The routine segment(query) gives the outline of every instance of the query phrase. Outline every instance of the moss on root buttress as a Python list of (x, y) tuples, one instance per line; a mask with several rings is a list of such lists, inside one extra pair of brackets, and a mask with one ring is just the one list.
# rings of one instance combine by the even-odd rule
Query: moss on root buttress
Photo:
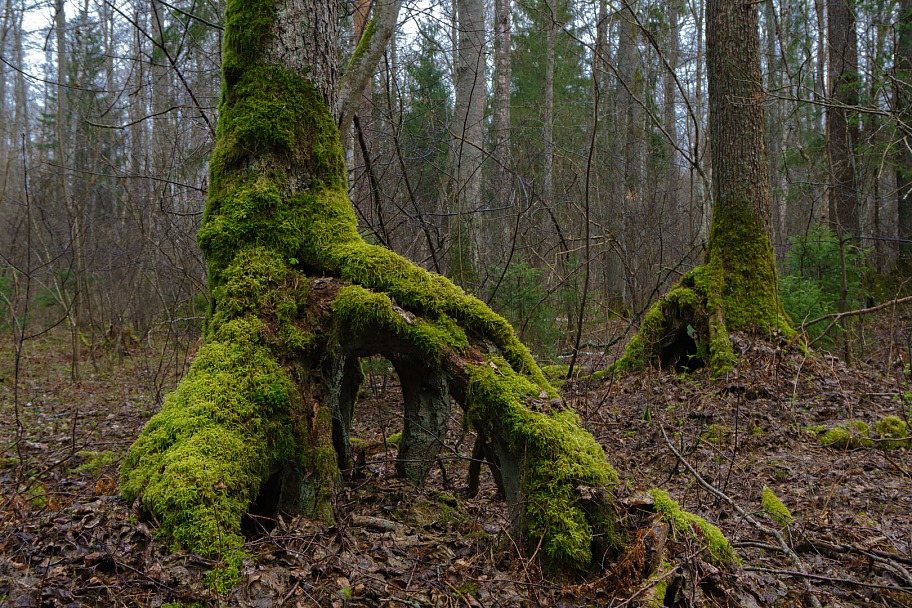
[(187, 376), (167, 398), (161, 411), (150, 420), (131, 449), (122, 469), (121, 492), (128, 501), (142, 496), (142, 509), (160, 523), (163, 532), (178, 544), (196, 552), (207, 554), (236, 546), (243, 541), (239, 535), (241, 517), (274, 464), (292, 458), (293, 442), (286, 420), (291, 403), (299, 398), (286, 371), (278, 365), (260, 337), (262, 322), (251, 316), (226, 322), (199, 352)]
[(778, 297), (778, 282), (772, 243), (766, 230), (755, 220), (750, 201), (716, 207), (714, 214), (709, 243), (709, 252), (706, 271), (717, 288), (728, 331), (746, 330), (757, 331), (780, 330), (790, 336), (794, 335), (794, 331)]
[(591, 564), (593, 534), (611, 534), (614, 530), (593, 528), (593, 523), (579, 502), (578, 486), (611, 488), (619, 483), (617, 473), (607, 461), (603, 449), (588, 432), (583, 429), (576, 414), (567, 409), (548, 413), (533, 410), (528, 403), (542, 398), (540, 387), (515, 373), (505, 361), (494, 359), (486, 365), (469, 365), (471, 379), (468, 401), (468, 419), (474, 425), (492, 425), (496, 434), (506, 440), (512, 452), (521, 456), (525, 466), (522, 479), (523, 503), (522, 527), (531, 546), (536, 546), (540, 540), (544, 564), (556, 570), (586, 570)]
[[(558, 396), (508, 322), (444, 277), (430, 273), (391, 251), (362, 241), (348, 195), (342, 150), (334, 119), (321, 94), (306, 75), (260, 63), (276, 10), (269, 0), (228, 0), (224, 48), (224, 74), (216, 146), (211, 159), (210, 193), (198, 241), (207, 259), (212, 305), (204, 345), (187, 375), (148, 424), (132, 448), (122, 470), (122, 493), (130, 500), (137, 499), (177, 544), (204, 554), (222, 550), (240, 543), (240, 519), (265, 479), (281, 465), (290, 461), (330, 479), (336, 460), (327, 447), (309, 446), (292, 431), (302, 400), (289, 371), (295, 356), (314, 345), (313, 339), (297, 326), (307, 300), (307, 277), (331, 275), (355, 284), (339, 292), (332, 306), (336, 320), (354, 332), (379, 328), (412, 344), (431, 361), (467, 351), (471, 341), (494, 346), (490, 365), (471, 367), (470, 420), (491, 425), (523, 462), (523, 524), (529, 538), (541, 538), (544, 557), (562, 569), (588, 569), (594, 533), (605, 533), (605, 521), (589, 521), (576, 492), (579, 485), (610, 487), (618, 480), (599, 445), (570, 411), (544, 412), (533, 403)], [(320, 407), (314, 423), (316, 429), (329, 428), (327, 407)]]

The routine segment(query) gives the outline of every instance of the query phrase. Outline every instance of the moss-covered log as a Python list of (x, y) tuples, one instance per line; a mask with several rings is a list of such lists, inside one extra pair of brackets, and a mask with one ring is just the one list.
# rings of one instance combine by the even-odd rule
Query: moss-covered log
[[(728, 332), (735, 331), (794, 333), (779, 298), (771, 228), (771, 197), (765, 135), (756, 4), (726, 0), (711, 0), (707, 5), (707, 63), (710, 107), (709, 118), (713, 179), (713, 214), (705, 265), (685, 275), (673, 289), (647, 312), (640, 330), (617, 365), (621, 368), (643, 368), (651, 365), (698, 366), (709, 364), (717, 373), (731, 369), (735, 362)], [(682, 364), (682, 353), (689, 356), (689, 362)]]
[(607, 501), (617, 477), (599, 445), (560, 400), (508, 323), (448, 280), (424, 270), (388, 250), (365, 243), (359, 235), (348, 196), (342, 152), (332, 112), (337, 34), (336, 3), (310, 0), (229, 0), (225, 24), (223, 83), (216, 147), (211, 160), (210, 195), (198, 241), (206, 256), (212, 304), (202, 348), (188, 374), (141, 433), (122, 468), (122, 493), (158, 522), (167, 537), (191, 550), (209, 554), (238, 544), (244, 513), (298, 512), (325, 519), (334, 518), (332, 495), (351, 456), (348, 438), (361, 378), (359, 358), (380, 353), (393, 362), (403, 383), (405, 428), (400, 445), (400, 473), (416, 481), (422, 480), (441, 445), (451, 396), (465, 409), (465, 417), (481, 437), (489, 463), (516, 516), (517, 527), (550, 565), (562, 569), (584, 569), (616, 528), (613, 509), (588, 510), (579, 488), (597, 488)]

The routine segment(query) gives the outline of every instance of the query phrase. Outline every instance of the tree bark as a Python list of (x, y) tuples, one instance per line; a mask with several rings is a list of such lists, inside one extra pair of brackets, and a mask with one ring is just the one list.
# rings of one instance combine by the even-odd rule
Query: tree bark
[(450, 224), (450, 253), (449, 274), (459, 284), (468, 288), (476, 283), (478, 276), (478, 253), (475, 241), (477, 226), (475, 213), (481, 197), (483, 148), (484, 106), (486, 97), (484, 48), (485, 42), (484, 9), (482, 0), (457, 0), (458, 22), (458, 58), (456, 66), (455, 101), (453, 128), (453, 162), (455, 215)]
[(493, 146), (492, 155), (494, 163), (493, 172), (493, 183), (497, 207), (506, 208), (510, 202), (512, 187), (512, 178), (510, 141), (511, 117), (510, 107), (511, 101), (512, 50), (511, 35), (511, 0), (495, 0), (495, 17), (492, 135)]
[(855, 27), (854, 0), (827, 0), (828, 90), (826, 116), (827, 149), (831, 173), (829, 199), (829, 216), (841, 239), (844, 233), (857, 234), (859, 229), (858, 193), (856, 184), (855, 147), (858, 143), (859, 133), (856, 108), (859, 104), (858, 45)]
[[(897, 34), (895, 53), (896, 76), (894, 97), (897, 119), (899, 123), (897, 148), (898, 156), (896, 174), (899, 234), (899, 239), (912, 240), (912, 0), (900, 0), (899, 17), (896, 28)], [(907, 266), (912, 265), (912, 243), (904, 243), (901, 248), (903, 263)]]

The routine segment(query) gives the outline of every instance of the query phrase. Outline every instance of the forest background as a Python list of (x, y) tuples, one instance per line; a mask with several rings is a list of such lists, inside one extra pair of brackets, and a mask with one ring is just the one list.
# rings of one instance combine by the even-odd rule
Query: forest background
[[(699, 2), (497, 2), (494, 6), (463, 0), (450, 4), (405, 4), (399, 12), (399, 27), (345, 136), (352, 197), (364, 236), (450, 277), (510, 319), (520, 336), (542, 357), (600, 351), (624, 341), (647, 307), (681, 275), (702, 260), (712, 208), (708, 142), (703, 8)], [(35, 328), (61, 323), (70, 329), (74, 379), (80, 375), (79, 361), (106, 340), (153, 340), (183, 352), (198, 334), (206, 306), (204, 264), (195, 242), (206, 194), (208, 163), (216, 120), (223, 7), (216, 2), (162, 3), (97, 2), (37, 4), (7, 0), (0, 25), (0, 223), (2, 227), (0, 283), (5, 323), (28, 316)], [(827, 2), (764, 2), (760, 25), (775, 246), (786, 308), (796, 323), (894, 298), (901, 280), (890, 272), (907, 262), (912, 224), (910, 192), (908, 1)], [(366, 25), (370, 7), (364, 3), (346, 7), (348, 55)]]
[[(566, 363), (577, 354), (583, 375), (613, 363), (650, 305), (686, 271), (702, 263), (712, 209), (703, 5), (699, 2), (483, 2), (460, 0), (450, 4), (402, 4), (398, 29), (349, 128), (344, 131), (352, 197), (363, 236), (450, 277), (505, 316), (543, 362)], [(0, 321), (12, 360), (0, 373), (16, 407), (15, 440), (41, 472), (45, 429), (40, 376), (68, 378), (88, 386), (130, 358), (141, 381), (142, 417), (152, 412), (184, 373), (198, 345), (208, 305), (204, 261), (195, 242), (207, 193), (208, 164), (217, 116), (223, 3), (199, 1), (39, 3), (5, 0), (0, 27)], [(828, 349), (849, 363), (872, 363), (891, 379), (907, 380), (912, 338), (906, 317), (890, 318), (888, 332), (852, 315), (831, 326), (834, 314), (878, 305), (906, 295), (912, 221), (912, 121), (912, 8), (909, 1), (770, 2), (760, 4), (764, 104), (773, 196), (773, 242), (780, 268), (780, 295), (796, 326), (804, 326), (815, 349)], [(343, 58), (350, 57), (371, 12), (389, 7), (345, 4)], [(55, 434), (72, 421), (69, 461), (94, 463), (92, 455), (77, 456), (79, 405), (52, 423)], [(634, 427), (656, 414), (647, 406), (632, 418)], [(586, 421), (598, 420), (597, 404), (590, 402)], [(682, 402), (700, 391), (683, 388)], [(709, 429), (723, 443), (726, 429)], [(566, 366), (550, 372), (566, 377)]]

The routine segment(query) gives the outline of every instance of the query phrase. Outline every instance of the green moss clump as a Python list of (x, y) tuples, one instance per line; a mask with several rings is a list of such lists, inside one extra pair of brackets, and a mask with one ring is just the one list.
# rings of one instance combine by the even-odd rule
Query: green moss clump
[(863, 447), (871, 447), (873, 444), (869, 437), (869, 427), (865, 422), (858, 420), (850, 420), (839, 424), (829, 429), (819, 436), (820, 441), (824, 446), (842, 449), (853, 449)]
[(239, 582), (241, 578), (241, 568), (244, 559), (250, 556), (242, 550), (230, 550), (225, 553), (217, 564), (208, 572), (204, 575), (203, 580), (205, 585), (216, 593), (222, 596), (226, 596), (230, 593), (233, 586)]
[(368, 23), (356, 47), (348, 64), (350, 68), (362, 57), (367, 50), (371, 40), (376, 31), (376, 19), (372, 18)]
[(761, 505), (764, 512), (772, 519), (781, 526), (786, 526), (792, 524), (794, 519), (790, 511), (774, 492), (768, 487), (764, 486), (761, 498)]
[(671, 527), (677, 533), (686, 535), (705, 545), (709, 554), (711, 562), (717, 565), (726, 566), (740, 563), (740, 559), (735, 553), (729, 541), (716, 526), (709, 523), (703, 518), (683, 510), (666, 492), (658, 489), (652, 489), (650, 493), (654, 501), (654, 508)]
[(244, 541), (239, 534), (241, 517), (276, 464), (292, 459), (294, 443), (287, 418), (290, 406), (300, 399), (286, 370), (278, 364), (259, 336), (264, 324), (251, 316), (226, 322), (199, 352), (187, 376), (167, 398), (161, 411), (152, 417), (131, 449), (121, 470), (121, 493), (128, 500), (142, 499), (142, 509), (158, 521), (163, 532), (181, 546), (204, 555), (238, 546)]
[[(526, 403), (541, 398), (541, 388), (511, 369), (507, 361), (494, 357), (488, 365), (467, 365), (471, 380), (468, 398), (468, 418), (472, 424), (484, 428), (492, 427), (492, 434), (505, 442), (508, 450), (522, 459), (524, 466), (521, 479), (524, 504), (522, 526), (531, 544), (536, 545), (540, 539), (544, 563), (550, 568), (584, 570), (589, 567), (592, 556), (593, 528), (579, 502), (577, 486), (610, 487), (618, 484), (618, 476), (606, 459), (602, 448), (589, 433), (582, 428), (576, 414), (568, 410), (546, 413), (534, 410)], [(603, 534), (611, 530), (598, 530)]]
[(876, 437), (882, 441), (877, 442), (878, 447), (885, 449), (896, 449), (911, 446), (912, 442), (907, 422), (896, 416), (890, 415), (878, 421), (875, 425)]

